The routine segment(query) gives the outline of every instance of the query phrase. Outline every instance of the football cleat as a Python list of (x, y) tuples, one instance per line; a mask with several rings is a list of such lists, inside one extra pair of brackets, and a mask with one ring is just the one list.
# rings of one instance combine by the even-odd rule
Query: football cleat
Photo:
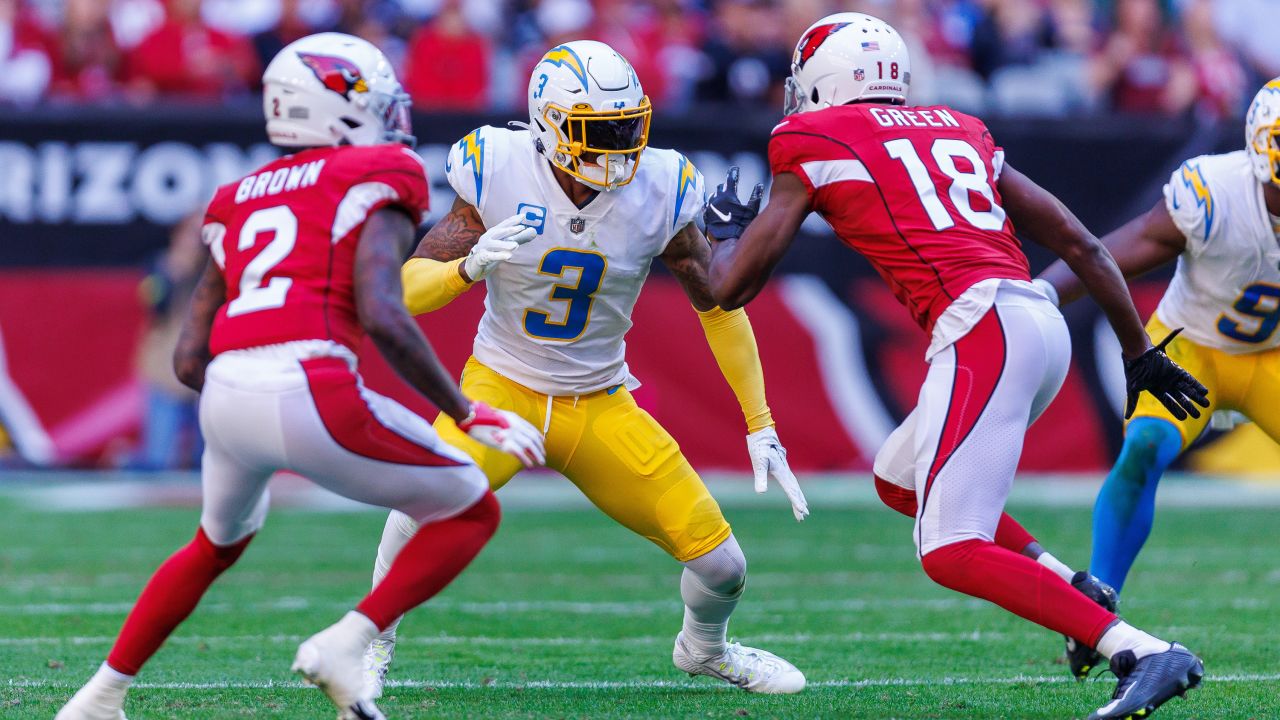
[(749, 692), (767, 694), (788, 694), (797, 693), (804, 689), (806, 682), (805, 676), (789, 662), (767, 651), (743, 646), (736, 642), (729, 644), (721, 654), (704, 659), (697, 659), (685, 645), (682, 632), (676, 638), (673, 653), (673, 663), (691, 676), (704, 675), (720, 679)]
[(1090, 714), (1087, 720), (1140, 720), (1148, 717), (1161, 705), (1175, 696), (1184, 696), (1187, 690), (1197, 687), (1201, 682), (1204, 672), (1202, 660), (1178, 643), (1172, 643), (1168, 651), (1147, 655), (1138, 661), (1132, 651), (1122, 651), (1111, 658), (1110, 667), (1119, 680), (1111, 702)]
[[(1115, 613), (1118, 606), (1118, 595), (1112, 587), (1085, 571), (1078, 571), (1072, 578), (1071, 584), (1084, 595), (1109, 612)], [(1079, 681), (1086, 680), (1089, 674), (1104, 658), (1094, 649), (1066, 635), (1066, 656), (1071, 673)]]
[(121, 708), (123, 696), (113, 698), (96, 691), (86, 684), (59, 711), (55, 716), (55, 720), (128, 720)]
[(308, 639), (299, 646), (292, 669), (324, 692), (338, 709), (338, 720), (385, 720), (384, 716), (366, 693), (362, 669), (362, 657), (376, 630), (372, 622), (358, 613), (350, 612), (342, 620)]
[(385, 638), (380, 636), (375, 638), (365, 651), (363, 661), (363, 678), (366, 696), (375, 699), (382, 698), (386, 677), (395, 654), (395, 637)]

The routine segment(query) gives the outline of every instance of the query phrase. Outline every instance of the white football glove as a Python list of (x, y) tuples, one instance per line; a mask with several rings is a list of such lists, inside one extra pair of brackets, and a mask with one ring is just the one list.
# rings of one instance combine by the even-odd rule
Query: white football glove
[(509, 259), (518, 247), (532, 240), (537, 234), (536, 229), (523, 224), (524, 216), (517, 214), (488, 229), (482, 234), (465, 259), (463, 267), (468, 277), (474, 282), (480, 280), (489, 274), (496, 265)]
[(482, 402), (473, 402), (470, 416), (457, 423), (457, 427), (469, 436), (485, 445), (516, 456), (528, 469), (545, 463), (544, 439), (534, 426), (516, 414), (508, 411), (494, 408)]
[(786, 451), (773, 427), (768, 427), (747, 435), (747, 442), (754, 474), (754, 485), (756, 493), (766, 493), (770, 477), (780, 486), (790, 501), (796, 521), (803, 521), (809, 513), (806, 499), (786, 459)]

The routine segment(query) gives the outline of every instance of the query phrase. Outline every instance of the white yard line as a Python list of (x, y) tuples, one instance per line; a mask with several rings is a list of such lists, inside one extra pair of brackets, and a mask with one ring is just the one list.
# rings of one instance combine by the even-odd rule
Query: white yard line
[[(966, 632), (896, 632), (823, 634), (803, 633), (762, 633), (743, 638), (748, 642), (758, 644), (787, 643), (831, 644), (862, 643), (942, 643), (1034, 641), (1050, 637), (1043, 632), (1014, 633), (975, 630)], [(668, 634), (609, 638), (575, 637), (529, 637), (417, 635), (410, 632), (399, 635), (397, 642), (399, 646), (593, 647), (600, 646), (665, 646), (671, 644), (673, 636)], [(167, 640), (166, 644), (239, 646), (248, 645), (294, 645), (308, 636), (286, 634), (225, 636), (176, 636)], [(116, 640), (114, 636), (44, 636), (0, 638), (0, 647), (75, 646), (109, 645)], [(1224, 633), (1217, 627), (1180, 626), (1175, 629), (1178, 634), (1211, 633), (1215, 640), (1245, 641), (1258, 638), (1255, 633)]]
[[(35, 511), (86, 511), (153, 506), (195, 507), (199, 502), (199, 480), (195, 473), (53, 472), (5, 471), (0, 483), (0, 497), (12, 497)], [(1280, 508), (1280, 482), (1171, 474), (1162, 479), (1157, 502), (1163, 507), (1230, 508)], [(1015, 506), (1091, 508), (1102, 478), (1100, 474), (1020, 474), (1010, 499)], [(574, 486), (550, 472), (525, 474), (498, 493), (505, 509), (517, 511), (550, 511), (583, 510), (591, 507)], [(800, 479), (814, 508), (878, 507), (880, 503), (867, 473), (804, 474)], [(372, 508), (340, 498), (296, 476), (281, 475), (272, 480), (272, 500), (275, 505), (323, 511), (368, 511)], [(734, 508), (777, 507), (777, 497), (754, 494), (748, 473), (707, 472), (703, 476), (722, 506)]]
[[(551, 613), (577, 615), (645, 616), (680, 612), (684, 606), (677, 600), (590, 601), (535, 600), (525, 601), (463, 601), (444, 598), (431, 601), (424, 609), (472, 615), (489, 616), (529, 613)], [(951, 598), (854, 598), (830, 600), (786, 600), (745, 602), (736, 610), (740, 614), (803, 612), (851, 612), (894, 609), (959, 610), (987, 610), (991, 605), (977, 598)], [(344, 601), (315, 602), (301, 597), (283, 597), (272, 601), (236, 603), (221, 602), (202, 604), (199, 611), (203, 614), (259, 612), (294, 612), (304, 610), (339, 611), (349, 609), (351, 603)], [(0, 605), (0, 616), (19, 615), (111, 615), (127, 613), (133, 605), (129, 602), (66, 602)], [(1243, 611), (1271, 610), (1280, 605), (1280, 597), (1215, 597), (1161, 600), (1160, 607), (1195, 608), (1215, 608)], [(1129, 607), (1146, 607), (1135, 600)]]
[[(494, 690), (529, 689), (563, 690), (672, 689), (735, 692), (725, 685), (694, 681), (639, 680), (617, 681), (527, 681), (519, 682), (497, 681), (424, 681), (388, 680), (386, 688)], [(1075, 680), (1065, 676), (1032, 676), (1021, 675), (1009, 677), (872, 678), (857, 680), (844, 679), (809, 682), (807, 687), (832, 688), (957, 685), (1075, 684)], [(137, 682), (133, 688), (171, 690), (240, 690), (311, 689), (308, 685), (298, 682), (274, 681), (224, 681), (220, 682)], [(1204, 678), (1207, 683), (1247, 683), (1280, 681), (1280, 674), (1245, 674), (1211, 675)], [(1, 687), (20, 688), (62, 689), (73, 690), (79, 686), (73, 683), (51, 682), (32, 680), (10, 680)]]

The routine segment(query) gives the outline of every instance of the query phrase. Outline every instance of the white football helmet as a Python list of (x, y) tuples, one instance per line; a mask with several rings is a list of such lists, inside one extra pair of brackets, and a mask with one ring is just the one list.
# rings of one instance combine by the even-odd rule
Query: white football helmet
[(283, 48), (268, 65), (263, 76), (263, 99), (269, 139), (276, 146), (299, 147), (346, 145), (372, 145), (390, 142), (414, 143), (409, 116), (410, 99), (401, 86), (389, 61), (379, 49), (363, 39), (340, 33), (319, 33), (302, 38)]
[(1274, 183), (1280, 186), (1280, 78), (1276, 78), (1265, 85), (1257, 94), (1251, 104), (1246, 117), (1246, 144), (1255, 176), (1260, 183)]
[(538, 149), (554, 165), (595, 190), (610, 190), (629, 183), (635, 175), (641, 153), (647, 147), (652, 108), (630, 63), (608, 45), (600, 42), (582, 40), (565, 43), (549, 50), (536, 65), (531, 76), (528, 91), (530, 123), (527, 127), (533, 135)]
[(795, 49), (791, 66), (791, 75), (786, 82), (785, 114), (810, 111), (857, 101), (874, 101), (905, 104), (910, 81), (910, 61), (907, 47), (901, 35), (887, 23), (870, 15), (845, 11), (824, 17), (805, 31)]

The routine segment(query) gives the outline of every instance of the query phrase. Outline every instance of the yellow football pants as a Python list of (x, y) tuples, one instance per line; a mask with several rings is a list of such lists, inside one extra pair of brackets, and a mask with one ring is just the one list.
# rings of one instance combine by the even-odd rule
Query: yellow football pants
[[(1280, 348), (1245, 354), (1233, 354), (1200, 345), (1180, 335), (1165, 348), (1169, 357), (1200, 380), (1209, 390), (1210, 408), (1202, 412), (1199, 419), (1176, 420), (1155, 397), (1148, 392), (1141, 395), (1133, 417), (1150, 417), (1168, 420), (1178, 427), (1182, 435), (1184, 450), (1204, 431), (1212, 412), (1225, 409), (1237, 411), (1245, 415), (1276, 442), (1280, 442)], [(1154, 343), (1164, 339), (1171, 330), (1154, 313), (1147, 326), (1148, 333)]]
[[(546, 428), (547, 467), (562, 473), (599, 509), (630, 530), (654, 542), (680, 562), (702, 556), (725, 540), (732, 532), (719, 507), (670, 434), (637, 404), (628, 390), (618, 387), (582, 396), (550, 397), (522, 386), (470, 358), (465, 367), (460, 385), (467, 397), (517, 414), (541, 430)], [(523, 467), (515, 457), (479, 443), (458, 429), (452, 419), (442, 413), (433, 424), (442, 439), (469, 454), (486, 474), (494, 491), (502, 487)]]

